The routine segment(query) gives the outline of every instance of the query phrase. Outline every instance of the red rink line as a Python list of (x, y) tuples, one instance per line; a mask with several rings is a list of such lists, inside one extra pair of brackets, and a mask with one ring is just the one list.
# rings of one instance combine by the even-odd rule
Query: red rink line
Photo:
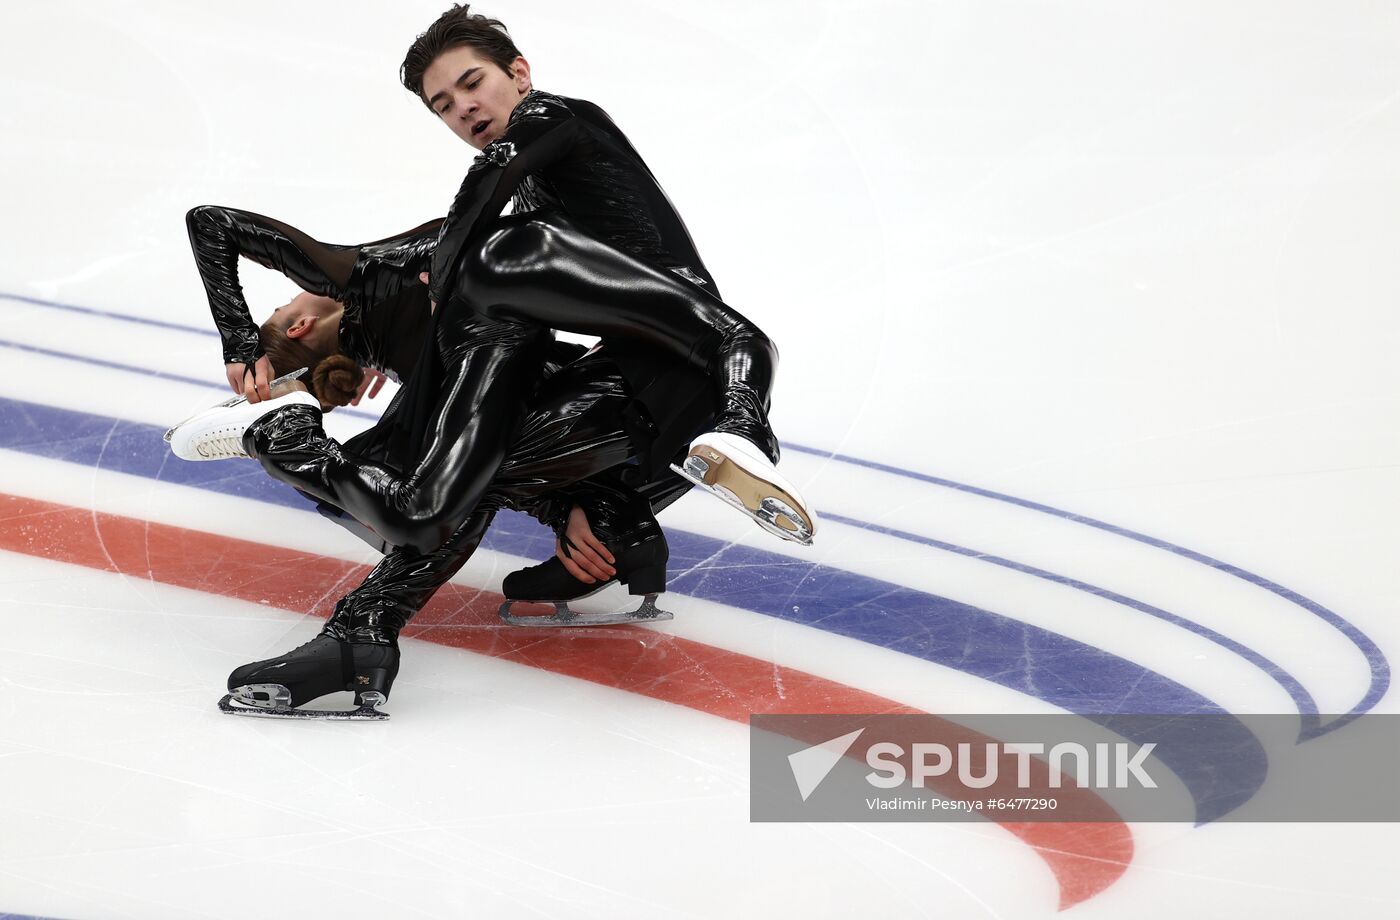
[[(449, 583), (403, 632), (406, 636), (500, 658), (684, 706), (745, 724), (752, 713), (917, 714), (919, 710), (824, 678), (707, 645), (637, 627), (554, 630), (505, 627), (495, 617), (501, 596)], [(369, 569), (336, 559), (192, 530), (0, 493), (0, 549), (294, 610), (310, 610), (354, 586)], [(1102, 823), (997, 823), (1030, 845), (1053, 871), (1060, 888), (1060, 910), (1098, 894), (1120, 877), (1131, 860), (1134, 845), (1128, 827), (1101, 807)]]

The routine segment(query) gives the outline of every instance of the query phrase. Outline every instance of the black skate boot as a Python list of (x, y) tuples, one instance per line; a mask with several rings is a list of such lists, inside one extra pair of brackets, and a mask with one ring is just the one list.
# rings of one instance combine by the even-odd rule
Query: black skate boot
[[(655, 606), (656, 595), (665, 592), (669, 551), (663, 531), (654, 518), (648, 501), (635, 493), (624, 494), (598, 491), (590, 492), (585, 507), (593, 529), (614, 558), (615, 577), (602, 582), (583, 583), (572, 576), (557, 557), (510, 574), (504, 579), (503, 594), (506, 599), (499, 611), (504, 623), (519, 626), (593, 626), (671, 620), (674, 615)], [(594, 595), (614, 583), (626, 584), (631, 595), (644, 597), (641, 606), (631, 611), (580, 613), (571, 610), (567, 603)], [(516, 616), (510, 613), (513, 603), (552, 603), (555, 607), (554, 615)], [(559, 537), (567, 553), (576, 548), (561, 531)]]
[[(280, 718), (355, 720), (383, 720), (390, 716), (376, 708), (387, 700), (400, 664), (395, 631), (378, 630), (379, 636), (369, 635), (370, 641), (354, 641), (365, 637), (366, 629), (352, 627), (341, 603), (318, 637), (280, 657), (243, 665), (232, 672), (228, 680), (229, 693), (218, 703), (222, 712), (239, 715)], [(338, 691), (354, 691), (356, 710), (309, 710), (298, 708), (315, 699)]]

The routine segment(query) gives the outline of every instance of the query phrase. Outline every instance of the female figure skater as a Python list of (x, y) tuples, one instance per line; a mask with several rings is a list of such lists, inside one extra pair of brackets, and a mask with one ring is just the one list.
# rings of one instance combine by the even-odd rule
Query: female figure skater
[[(530, 86), (529, 67), (498, 23), (454, 6), (414, 43), (405, 61), (402, 80), (460, 136), (481, 150), (440, 232), (431, 272), (434, 340), (432, 387), (420, 388), (421, 370), (404, 400), (429, 451), (403, 476), (325, 439), (316, 409), (305, 404), (214, 410), (187, 434), (187, 450), (197, 451), (201, 438), (236, 439), (257, 456), (271, 450), (318, 450), (315, 482), (279, 475), (361, 520), (393, 544), (426, 551), (440, 544), (475, 508), (504, 454), (551, 327), (600, 336), (636, 395), (627, 430), (639, 434), (644, 476), (651, 476), (688, 440), (656, 416), (671, 394), (654, 374), (658, 353), (687, 364), (715, 380), (719, 419), (712, 433), (696, 440), (682, 468), (698, 482), (737, 503), (775, 534), (806, 543), (811, 539), (816, 519), (772, 466), (778, 452), (766, 419), (775, 353), (764, 335), (710, 292), (714, 286), (678, 216), (629, 142), (595, 105), (536, 92)], [(507, 218), (496, 217), (513, 194), (518, 212)]]
[[(256, 715), (379, 718), (374, 706), (386, 699), (398, 669), (397, 637), (405, 622), (471, 557), (498, 507), (511, 507), (534, 514), (561, 534), (557, 558), (506, 577), (507, 598), (564, 602), (618, 580), (647, 600), (632, 614), (573, 614), (565, 607), (554, 617), (505, 618), (509, 621), (545, 625), (580, 625), (671, 618), (654, 607), (655, 595), (665, 590), (666, 543), (653, 514), (689, 488), (684, 481), (668, 476), (637, 491), (622, 484), (614, 467), (636, 457), (621, 420), (631, 397), (616, 370), (601, 351), (560, 366), (584, 349), (553, 342), (531, 390), (530, 408), (509, 452), (475, 511), (439, 546), (426, 553), (386, 546), (372, 535), (369, 542), (387, 553), (361, 586), (341, 600), (319, 636), (289, 654), (239, 667), (230, 676), (224, 711)], [(315, 395), (298, 393), (306, 405), (343, 404), (354, 395), (360, 364), (385, 370), (413, 387), (429, 326), (427, 288), (417, 279), (436, 242), (435, 223), (391, 239), (354, 247), (324, 245), (284, 223), (246, 212), (205, 206), (186, 216), (194, 254), (229, 355), (254, 335), (272, 374), (310, 365)], [(278, 308), (260, 330), (253, 324), (236, 273), (240, 254), (287, 275), (309, 292)], [(389, 465), (416, 459), (397, 398), (379, 424), (347, 444)], [(317, 462), (301, 443), (266, 450), (262, 462), (295, 484), (306, 482)], [(360, 708), (352, 712), (312, 712), (295, 709), (312, 699), (344, 688), (356, 690)], [(211, 453), (239, 453), (238, 444), (208, 440)], [(229, 365), (241, 378), (244, 367)]]

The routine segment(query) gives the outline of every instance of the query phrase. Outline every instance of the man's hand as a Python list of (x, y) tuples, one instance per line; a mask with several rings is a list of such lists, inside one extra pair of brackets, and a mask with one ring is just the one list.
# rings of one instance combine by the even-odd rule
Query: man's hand
[(587, 584), (609, 580), (617, 573), (613, 565), (615, 559), (593, 533), (582, 508), (575, 506), (571, 509), (564, 536), (574, 545), (572, 550), (565, 549), (562, 541), (556, 541), (556, 556), (574, 578)]
[(227, 379), (234, 393), (244, 395), (251, 404), (270, 398), (269, 382), (273, 377), (273, 369), (269, 358), (265, 355), (256, 360), (251, 368), (242, 363), (232, 363), (226, 364)]
[(363, 398), (373, 399), (377, 396), (388, 378), (383, 373), (371, 368), (362, 368), (363, 378), (357, 389), (354, 397), (349, 404), (356, 407)]

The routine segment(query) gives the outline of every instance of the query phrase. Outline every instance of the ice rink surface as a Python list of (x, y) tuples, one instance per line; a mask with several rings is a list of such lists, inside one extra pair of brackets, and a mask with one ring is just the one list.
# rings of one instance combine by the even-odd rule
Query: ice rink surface
[[(508, 23), (542, 89), (599, 102), (629, 134), (680, 209), (729, 302), (769, 332), (783, 353), (772, 419), (786, 446), (784, 468), (826, 517), (814, 549), (779, 544), (714, 500), (692, 494), (661, 516), (672, 540), (671, 624), (562, 633), (496, 626), (501, 577), (552, 546), (534, 521), (503, 513), (484, 549), (411, 626), (385, 724), (277, 723), (221, 716), (214, 704), (232, 667), (301, 645), (375, 557), (248, 463), (182, 464), (166, 455), (159, 431), (219, 396), (223, 367), (182, 222), (190, 206), (219, 203), (275, 216), (335, 243), (378, 239), (443, 214), (472, 157), (395, 79), (403, 52), (443, 3), (7, 3), (0, 13), (0, 317), (0, 915), (63, 918), (831, 917), (1052, 918), (1400, 917), (1394, 825), (1137, 824), (1024, 828), (999, 824), (750, 824), (747, 717), (754, 712), (1297, 712), (1304, 745), (1329, 744), (1327, 714), (1397, 711), (1388, 663), (1400, 650), (1397, 502), (1400, 498), (1400, 14), (1392, 3), (537, 3), (481, 7)], [(245, 262), (244, 283), (259, 319), (293, 292), (287, 282)], [(340, 436), (369, 425), (389, 394), (329, 419)]]

